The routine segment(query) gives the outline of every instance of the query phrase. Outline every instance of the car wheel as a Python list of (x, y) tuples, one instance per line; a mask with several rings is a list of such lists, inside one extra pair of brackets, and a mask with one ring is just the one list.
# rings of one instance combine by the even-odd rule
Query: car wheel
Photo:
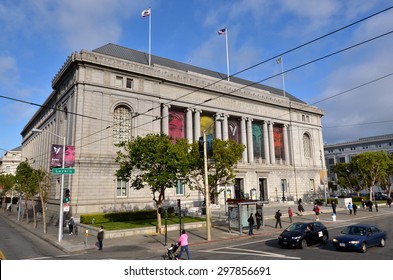
[(383, 237), (380, 241), (379, 245), (380, 247), (384, 247), (385, 245), (385, 240)]
[(328, 242), (328, 236), (327, 235), (323, 235), (321, 242), (323, 244), (327, 244)]
[(361, 251), (363, 253), (364, 253), (368, 250), (367, 249), (366, 243), (362, 243), (361, 248), (360, 252)]
[(300, 243), (300, 248), (303, 249), (307, 247), (307, 242), (304, 238)]

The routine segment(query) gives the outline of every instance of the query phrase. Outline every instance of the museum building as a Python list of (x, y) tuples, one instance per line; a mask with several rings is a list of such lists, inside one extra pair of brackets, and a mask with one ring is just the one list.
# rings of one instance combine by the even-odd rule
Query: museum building
[[(231, 139), (246, 146), (246, 148), (238, 164), (236, 178), (232, 185), (217, 186), (218, 190), (223, 190), (214, 200), (213, 207), (223, 209), (227, 206), (225, 198), (248, 198), (267, 202), (286, 201), (296, 201), (321, 191), (320, 175), (323, 168), (323, 142), (321, 120), (324, 113), (320, 108), (309, 105), (283, 90), (256, 83), (235, 77), (228, 77), (221, 73), (152, 55), (150, 66), (148, 54), (113, 44), (108, 44), (91, 51), (84, 50), (72, 53), (52, 80), (53, 91), (22, 130), (22, 156), (35, 168), (41, 168), (50, 172), (52, 144), (74, 147), (74, 174), (53, 174), (47, 210), (55, 215), (58, 211), (61, 186), (71, 192), (71, 213), (77, 218), (79, 214), (154, 208), (150, 189), (132, 190), (127, 182), (119, 179), (114, 175), (119, 166), (115, 161), (118, 143), (151, 133), (164, 133), (175, 138), (186, 138), (190, 143), (199, 139), (205, 131), (217, 138), (225, 140)], [(181, 199), (185, 208), (189, 209), (201, 206), (203, 195), (190, 189), (180, 181), (177, 187), (166, 191), (166, 204), (175, 204), (177, 199)]]

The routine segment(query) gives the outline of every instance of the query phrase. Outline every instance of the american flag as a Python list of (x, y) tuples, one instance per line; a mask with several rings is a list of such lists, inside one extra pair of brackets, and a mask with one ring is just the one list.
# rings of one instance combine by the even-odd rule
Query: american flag
[(226, 28), (222, 28), (224, 29), (219, 29), (218, 32), (219, 35), (221, 35), (225, 34), (226, 30)]

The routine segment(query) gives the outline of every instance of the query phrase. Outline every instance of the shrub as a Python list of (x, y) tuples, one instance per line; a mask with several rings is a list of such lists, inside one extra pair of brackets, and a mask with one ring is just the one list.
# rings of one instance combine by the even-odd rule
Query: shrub
[(156, 217), (156, 210), (142, 210), (140, 211), (117, 212), (106, 213), (84, 214), (80, 215), (80, 222), (86, 224), (91, 224), (93, 219), (94, 219), (94, 223), (120, 222), (128, 221), (139, 220), (151, 219)]

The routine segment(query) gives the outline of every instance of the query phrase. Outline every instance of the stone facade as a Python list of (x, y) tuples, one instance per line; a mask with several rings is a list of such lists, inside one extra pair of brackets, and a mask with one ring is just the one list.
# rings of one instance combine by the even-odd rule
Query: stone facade
[[(49, 170), (50, 149), (52, 144), (61, 144), (65, 136), (66, 145), (75, 146), (75, 175), (64, 175), (64, 188), (71, 190), (71, 211), (76, 218), (82, 213), (88, 213), (153, 208), (152, 194), (147, 190), (131, 190), (125, 182), (120, 182), (114, 175), (117, 166), (114, 160), (118, 149), (115, 143), (135, 136), (162, 132), (174, 137), (185, 137), (190, 142), (197, 141), (205, 129), (212, 129), (213, 136), (223, 139), (234, 139), (247, 147), (237, 167), (238, 171), (236, 181), (217, 197), (215, 207), (225, 207), (224, 193), (230, 198), (248, 197), (266, 201), (287, 200), (297, 200), (317, 191), (320, 187), (321, 153), (323, 146), (321, 120), (323, 113), (320, 109), (306, 104), (287, 92), (284, 97), (281, 90), (261, 85), (246, 86), (252, 83), (232, 76), (230, 81), (211, 71), (158, 57), (152, 56), (152, 66), (148, 66), (146, 59), (147, 55), (137, 51), (110, 44), (92, 51), (83, 50), (70, 56), (52, 81), (53, 91), (22, 131), (23, 141), (22, 145), (23, 155), (34, 167)], [(179, 185), (177, 189), (166, 191), (167, 204), (174, 204), (179, 197), (186, 208), (199, 207), (203, 199), (201, 194)], [(60, 199), (61, 175), (53, 175), (53, 186), (48, 207), (56, 211)], [(180, 129), (175, 128), (175, 117), (180, 119)], [(42, 129), (42, 133), (32, 133), (34, 128)], [(223, 122), (214, 122), (217, 117), (223, 118)]]

